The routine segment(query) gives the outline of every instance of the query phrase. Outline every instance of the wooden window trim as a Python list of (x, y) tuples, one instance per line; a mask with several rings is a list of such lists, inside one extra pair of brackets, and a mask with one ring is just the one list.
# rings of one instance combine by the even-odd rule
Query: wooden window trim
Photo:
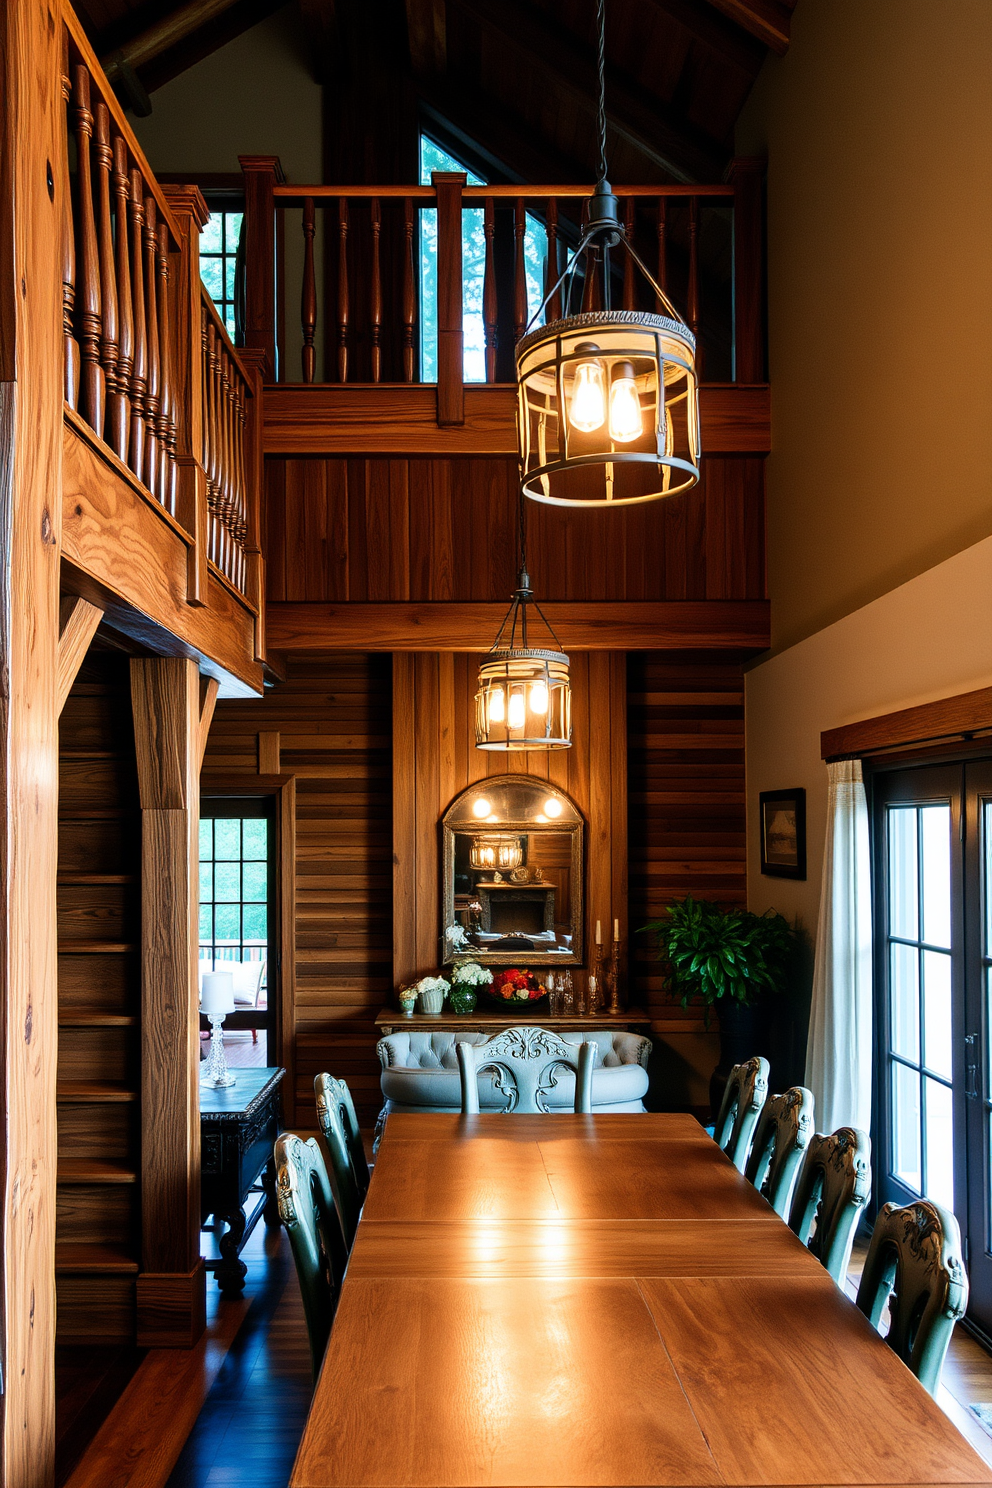
[(863, 757), (885, 751), (919, 748), (926, 745), (941, 745), (954, 741), (970, 741), (979, 736), (992, 736), (992, 686), (862, 720), (821, 732), (821, 757), (827, 761)]

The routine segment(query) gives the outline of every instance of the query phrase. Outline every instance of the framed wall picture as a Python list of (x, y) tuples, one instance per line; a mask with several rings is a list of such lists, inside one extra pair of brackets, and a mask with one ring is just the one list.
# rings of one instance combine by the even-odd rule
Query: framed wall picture
[(806, 880), (806, 791), (802, 788), (764, 792), (760, 793), (761, 871), (764, 875), (802, 880)]

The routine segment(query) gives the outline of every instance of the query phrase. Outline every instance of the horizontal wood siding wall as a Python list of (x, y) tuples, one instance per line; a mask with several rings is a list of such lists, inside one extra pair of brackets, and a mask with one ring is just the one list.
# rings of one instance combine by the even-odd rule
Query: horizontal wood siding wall
[[(274, 601), (479, 601), (508, 599), (515, 579), (517, 462), (507, 458), (326, 457), (267, 460), (267, 596)], [(760, 456), (704, 459), (702, 484), (684, 495), (621, 512), (583, 511), (528, 505), (530, 572), (541, 600), (731, 600), (764, 598), (764, 462)]]
[(313, 1126), (313, 1076), (323, 1068), (347, 1079), (355, 1095), (362, 1123), (372, 1125), (380, 1105), (373, 1033), (374, 1016), (388, 996), (392, 982), (391, 691), (390, 656), (343, 653), (293, 653), (287, 679), (257, 701), (222, 701), (217, 705), (204, 762), (203, 789), (208, 789), (211, 775), (250, 777), (259, 771), (259, 732), (278, 733), (281, 774), (296, 776), (296, 946), (295, 1011), (298, 1126)]
[(651, 936), (635, 934), (638, 927), (659, 916), (668, 903), (687, 894), (728, 905), (746, 904), (743, 674), (740, 663), (731, 659), (688, 657), (672, 652), (629, 653), (627, 663), (629, 754), (629, 882), (632, 985), (639, 1001), (647, 1001), (658, 1032), (699, 1032), (705, 1027), (700, 1012), (683, 1008), (666, 995)]

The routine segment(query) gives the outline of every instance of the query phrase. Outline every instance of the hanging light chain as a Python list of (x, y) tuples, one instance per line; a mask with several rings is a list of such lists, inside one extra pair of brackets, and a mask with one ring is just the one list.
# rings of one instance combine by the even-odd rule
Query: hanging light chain
[(597, 118), (599, 141), (599, 161), (598, 180), (606, 181), (608, 171), (606, 154), (607, 148), (607, 132), (605, 94), (605, 0), (597, 0), (598, 82), (598, 103)]

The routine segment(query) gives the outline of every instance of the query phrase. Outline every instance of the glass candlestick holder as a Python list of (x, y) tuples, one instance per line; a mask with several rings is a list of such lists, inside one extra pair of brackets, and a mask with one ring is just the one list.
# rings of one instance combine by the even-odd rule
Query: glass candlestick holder
[(227, 1088), (236, 1084), (236, 1077), (228, 1068), (224, 1046), (222, 1027), (226, 1014), (207, 1013), (211, 1027), (211, 1037), (210, 1050), (201, 1079), (201, 1085), (208, 1088)]

